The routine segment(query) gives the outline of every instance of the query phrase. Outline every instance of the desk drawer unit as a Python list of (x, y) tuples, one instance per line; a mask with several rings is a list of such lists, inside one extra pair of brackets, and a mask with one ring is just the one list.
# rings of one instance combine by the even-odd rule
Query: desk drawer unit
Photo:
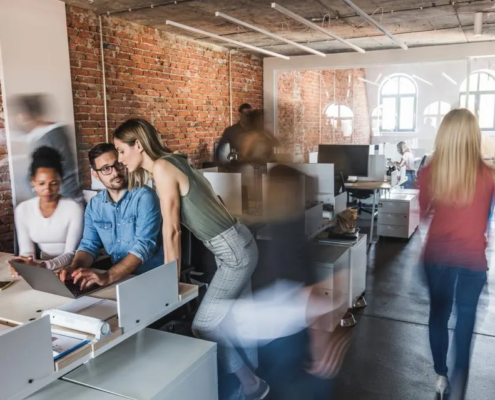
[(384, 236), (402, 238), (409, 238), (414, 232), (419, 224), (419, 198), (417, 194), (407, 194), (397, 193), (380, 200), (378, 218), (378, 226), (377, 228), (379, 236)]
[(409, 221), (408, 216), (407, 214), (395, 214), (383, 212), (379, 212), (378, 217), (378, 224), (381, 225), (405, 226), (407, 226)]

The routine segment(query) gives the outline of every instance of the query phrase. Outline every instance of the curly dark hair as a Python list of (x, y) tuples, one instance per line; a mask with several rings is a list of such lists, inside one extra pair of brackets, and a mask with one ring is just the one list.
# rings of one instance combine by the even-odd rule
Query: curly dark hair
[(32, 160), (29, 171), (31, 178), (35, 176), (39, 168), (51, 168), (56, 170), (59, 174), (62, 179), (63, 175), (62, 158), (60, 153), (55, 149), (47, 146), (43, 146), (38, 148), (33, 152), (32, 156)]

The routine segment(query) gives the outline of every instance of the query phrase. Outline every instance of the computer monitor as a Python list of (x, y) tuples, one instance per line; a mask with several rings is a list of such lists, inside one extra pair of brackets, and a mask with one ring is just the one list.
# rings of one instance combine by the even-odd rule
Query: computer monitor
[(335, 173), (342, 173), (345, 179), (347, 180), (349, 176), (355, 176), (368, 177), (368, 164), (370, 148), (369, 145), (319, 145), (318, 154), (318, 163), (330, 163), (334, 164)]

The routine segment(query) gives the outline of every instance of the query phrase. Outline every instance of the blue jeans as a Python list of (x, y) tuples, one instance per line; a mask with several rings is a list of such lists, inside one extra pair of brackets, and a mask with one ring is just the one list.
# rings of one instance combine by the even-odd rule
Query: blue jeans
[(408, 178), (406, 182), (403, 184), (403, 188), (408, 189), (414, 189), (415, 187), (416, 176), (416, 172), (412, 170), (406, 170), (406, 177)]
[(429, 288), (431, 302), (430, 306), (429, 329), (430, 344), (433, 357), (435, 372), (439, 375), (447, 376), (448, 371), (447, 364), (447, 355), (449, 344), (448, 323), (455, 297), (458, 315), (455, 329), (454, 338), (456, 348), (455, 367), (454, 374), (465, 382), (469, 368), (472, 336), (475, 324), (477, 304), (482, 290), (487, 280), (487, 272), (478, 272), (462, 268), (439, 265), (425, 265), (425, 269)]

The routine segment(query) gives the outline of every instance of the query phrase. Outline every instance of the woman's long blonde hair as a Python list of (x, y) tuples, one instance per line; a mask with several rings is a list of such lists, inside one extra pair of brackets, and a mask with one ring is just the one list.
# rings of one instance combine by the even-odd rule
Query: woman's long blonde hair
[(431, 179), (429, 188), (434, 204), (450, 204), (458, 206), (470, 204), (474, 196), (477, 177), (482, 164), (481, 143), (481, 132), (476, 118), (468, 109), (454, 109), (445, 116), (438, 130), (435, 142), (435, 150), (431, 162)]
[[(138, 118), (132, 118), (121, 124), (115, 131), (113, 137), (118, 139), (130, 146), (135, 146), (137, 140), (139, 141), (147, 155), (154, 161), (167, 155), (172, 154), (172, 151), (165, 146), (162, 141), (159, 134), (154, 126), (146, 120)], [(140, 167), (140, 169), (128, 174), (128, 180), (129, 188), (141, 187), (147, 183), (152, 175)]]

